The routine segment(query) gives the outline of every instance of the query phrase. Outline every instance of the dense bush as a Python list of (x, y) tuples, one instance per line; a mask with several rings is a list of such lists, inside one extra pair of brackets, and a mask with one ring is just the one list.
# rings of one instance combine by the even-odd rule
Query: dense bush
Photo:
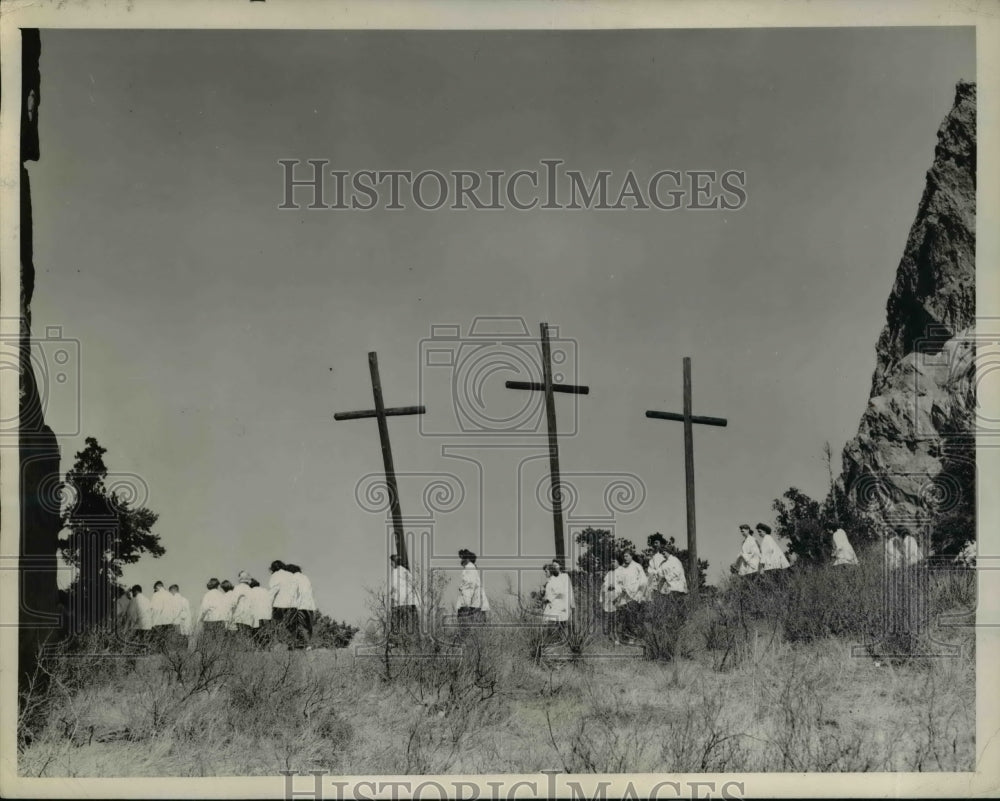
[(721, 661), (732, 666), (754, 631), (778, 631), (788, 642), (810, 642), (837, 635), (864, 646), (872, 655), (897, 660), (933, 651), (934, 626), (941, 615), (974, 607), (975, 573), (927, 563), (908, 568), (886, 570), (878, 548), (863, 553), (858, 566), (800, 565), (786, 571), (775, 571), (744, 577), (732, 577), (714, 602), (710, 618), (701, 622), (701, 634), (708, 649), (725, 652)]

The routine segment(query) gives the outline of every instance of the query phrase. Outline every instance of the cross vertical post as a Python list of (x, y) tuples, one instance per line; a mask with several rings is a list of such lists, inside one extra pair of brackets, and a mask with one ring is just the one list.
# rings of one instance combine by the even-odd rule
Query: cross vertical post
[(377, 421), (387, 488), (392, 518), (396, 552), (402, 566), (409, 568), (408, 554), (403, 527), (400, 502), (386, 418), (392, 416), (423, 414), (427, 411), (424, 406), (385, 408), (376, 352), (369, 352), (368, 356), (375, 410), (371, 410), (339, 413), (334, 414), (334, 420), (343, 420), (375, 417)]
[(685, 468), (686, 512), (688, 536), (689, 566), (689, 586), (697, 592), (699, 584), (697, 553), (695, 494), (693, 450), (693, 426), (691, 416), (692, 411), (691, 358), (683, 357), (683, 401)]
[(693, 449), (693, 424), (702, 424), (723, 427), (727, 426), (727, 419), (692, 415), (691, 357), (683, 357), (683, 414), (648, 410), (645, 414), (647, 418), (680, 421), (684, 423), (684, 440), (685, 474), (688, 565), (688, 584), (692, 599), (697, 598), (700, 578), (697, 551), (695, 501), (695, 487)]
[(551, 350), (548, 323), (542, 322), (540, 326), (541, 336), (543, 382), (506, 381), (505, 386), (509, 389), (518, 389), (544, 392), (545, 402), (549, 455), (551, 495), (553, 515), (555, 558), (564, 570), (569, 570), (566, 559), (562, 503), (562, 494), (559, 463), (556, 414), (554, 399), (554, 392), (577, 394), (589, 394), (589, 387), (572, 385), (554, 384), (552, 377)]

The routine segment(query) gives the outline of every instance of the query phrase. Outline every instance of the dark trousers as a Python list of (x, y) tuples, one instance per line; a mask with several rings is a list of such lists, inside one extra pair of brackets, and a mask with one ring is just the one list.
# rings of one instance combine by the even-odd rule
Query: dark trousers
[(202, 639), (205, 644), (212, 642), (225, 644), (229, 634), (224, 621), (204, 621), (202, 625)]
[(639, 601), (631, 600), (617, 609), (615, 620), (617, 624), (617, 636), (629, 639), (634, 639), (639, 636), (640, 632), (643, 606)]
[(274, 637), (274, 624), (271, 618), (266, 619), (260, 619), (258, 622), (258, 627), (251, 629), (251, 633), (253, 643), (256, 648), (261, 649), (265, 648)]
[(175, 644), (178, 635), (176, 627), (171, 624), (154, 625), (150, 632), (150, 642), (153, 647), (168, 647)]
[(299, 619), (298, 610), (294, 608), (273, 607), (272, 613), (276, 636), (290, 647), (296, 643), (300, 624)]
[(300, 645), (307, 644), (311, 641), (313, 635), (314, 611), (303, 609), (298, 609), (298, 625), (297, 634)]

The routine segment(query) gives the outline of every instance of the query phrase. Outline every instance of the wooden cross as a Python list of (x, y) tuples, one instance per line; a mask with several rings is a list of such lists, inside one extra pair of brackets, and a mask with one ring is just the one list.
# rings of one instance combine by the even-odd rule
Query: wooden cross
[(387, 486), (389, 493), (395, 541), (396, 552), (403, 567), (409, 568), (408, 556), (403, 528), (401, 509), (386, 419), (389, 416), (424, 414), (427, 409), (423, 406), (385, 408), (383, 399), (376, 352), (369, 352), (368, 355), (375, 409), (371, 410), (335, 413), (334, 420), (345, 420), (375, 417), (377, 420)]
[(545, 392), (545, 398), (550, 465), (551, 499), (552, 497), (555, 546), (555, 559), (559, 562), (562, 569), (568, 571), (570, 566), (566, 564), (563, 525), (562, 504), (557, 437), (556, 412), (554, 402), (554, 393), (589, 394), (589, 387), (553, 383), (548, 323), (542, 322), (541, 327), (541, 335), (543, 382), (506, 381), (505, 388)]
[(692, 599), (697, 597), (699, 586), (699, 574), (696, 537), (693, 446), (693, 424), (702, 424), (723, 427), (727, 426), (727, 419), (692, 415), (691, 382), (691, 357), (683, 357), (683, 414), (657, 411), (646, 411), (647, 418), (681, 421), (684, 425), (685, 472), (688, 550), (689, 558), (689, 586)]

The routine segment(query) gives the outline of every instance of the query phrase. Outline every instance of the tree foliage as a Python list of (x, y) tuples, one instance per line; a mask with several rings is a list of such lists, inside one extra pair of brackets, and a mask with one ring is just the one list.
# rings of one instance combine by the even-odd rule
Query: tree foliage
[(579, 570), (587, 574), (603, 576), (616, 566), (615, 553), (625, 550), (636, 550), (634, 543), (630, 540), (625, 538), (615, 538), (609, 530), (587, 527), (575, 535), (575, 542), (583, 549), (577, 560)]
[(795, 487), (791, 487), (778, 499), (774, 500), (772, 507), (776, 513), (776, 523), (775, 534), (788, 540), (791, 553), (795, 554), (800, 562), (806, 564), (814, 564), (826, 561), (830, 558), (832, 550), (832, 541), (823, 526), (820, 503)]
[(338, 622), (325, 614), (317, 613), (313, 625), (313, 634), (312, 643), (314, 647), (337, 648), (344, 648), (348, 646), (359, 629), (345, 622)]
[(969, 437), (953, 437), (946, 440), (943, 448), (942, 471), (943, 480), (939, 480), (938, 485), (941, 489), (937, 511), (932, 523), (931, 538), (933, 551), (940, 555), (953, 557), (961, 551), (966, 542), (976, 540), (976, 465), (974, 440)]
[(107, 450), (92, 437), (86, 437), (84, 450), (76, 453), (74, 465), (66, 474), (65, 484), (73, 501), (61, 513), (64, 534), (59, 541), (59, 549), (63, 559), (76, 569), (76, 577), (69, 592), (75, 625), (81, 630), (105, 619), (117, 595), (123, 565), (136, 563), (145, 553), (157, 558), (165, 553), (159, 536), (151, 531), (159, 516), (143, 506), (135, 506), (124, 492), (107, 488), (108, 470), (104, 460)]

